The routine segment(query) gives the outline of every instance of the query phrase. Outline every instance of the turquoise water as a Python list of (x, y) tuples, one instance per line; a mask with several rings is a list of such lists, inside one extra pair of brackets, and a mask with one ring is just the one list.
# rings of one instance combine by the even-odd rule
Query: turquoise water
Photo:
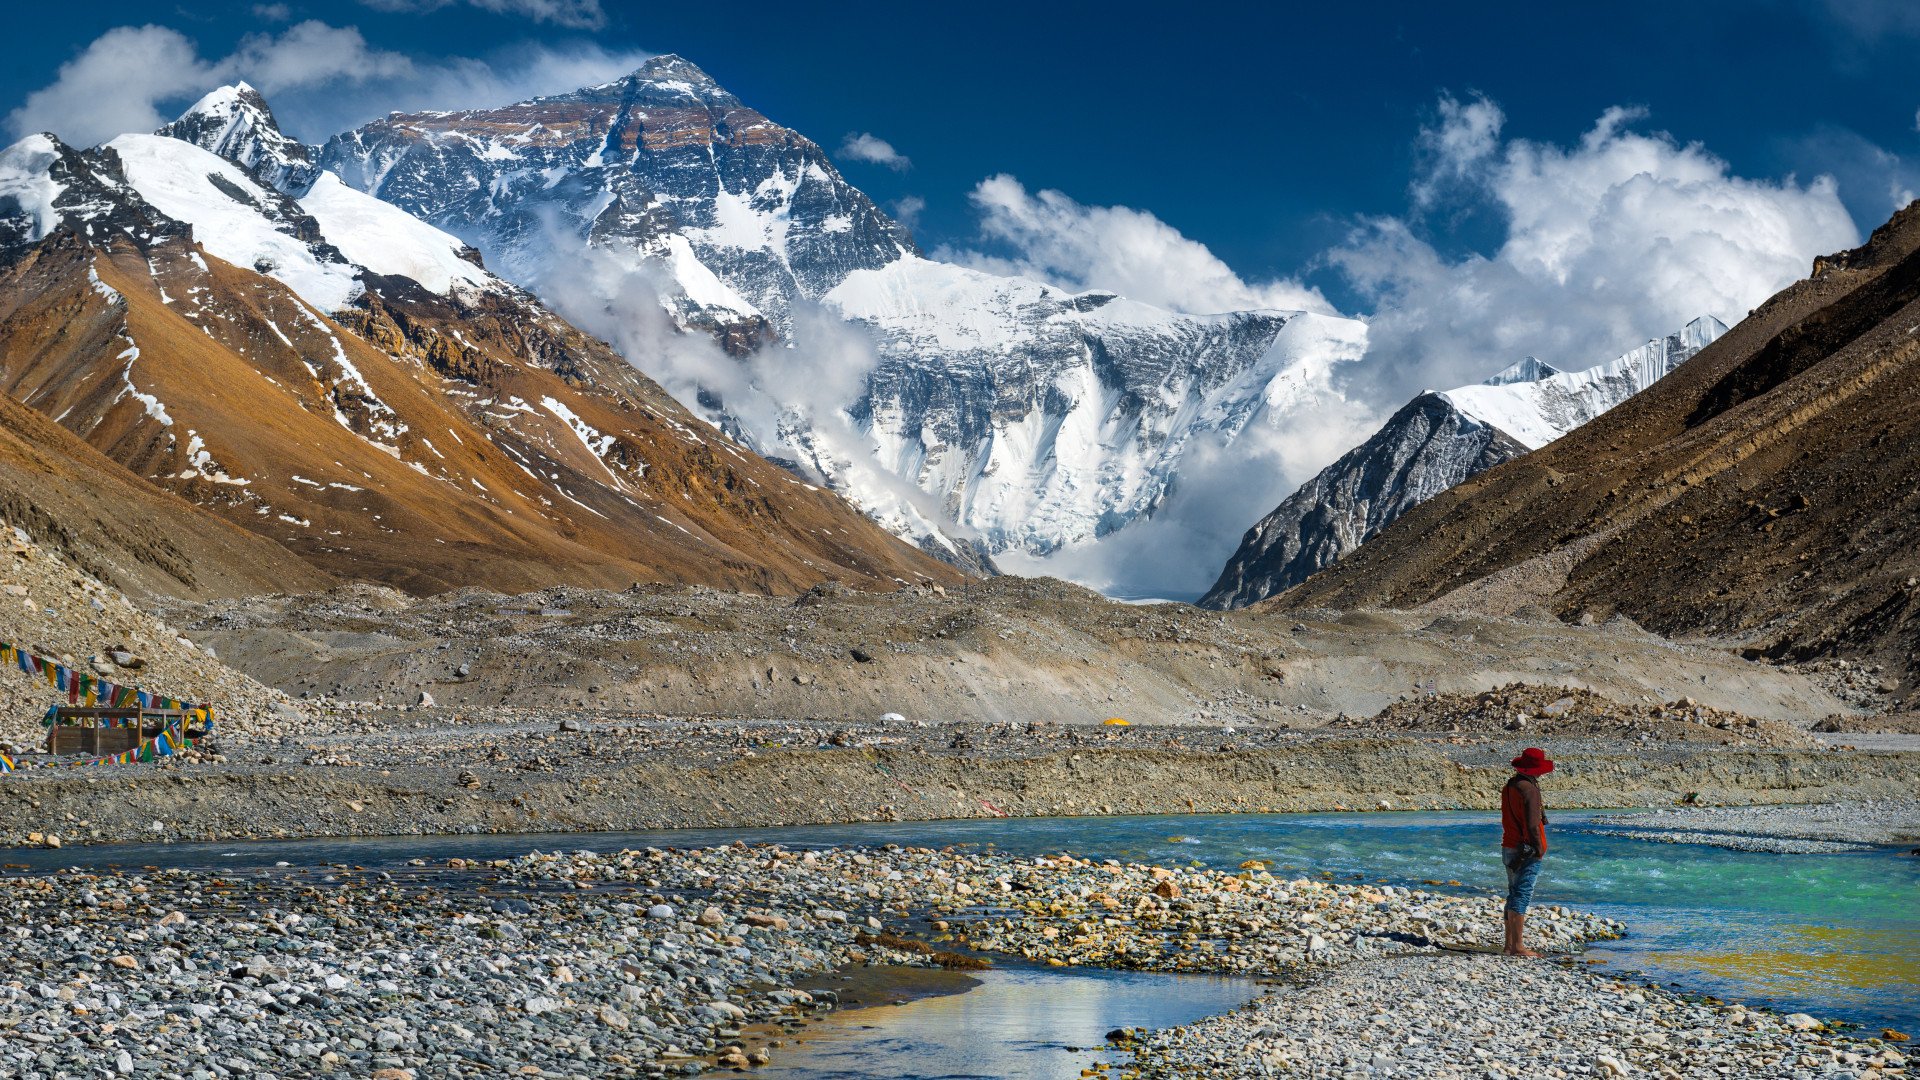
[[(1614, 969), (1634, 970), (1679, 988), (1877, 1027), (1889, 1026), (1920, 1035), (1920, 859), (1894, 850), (1852, 854), (1798, 855), (1751, 853), (1596, 835), (1583, 830), (1584, 815), (1557, 814), (1535, 904), (1563, 904), (1619, 918), (1631, 928), (1628, 938), (1593, 950)], [(80, 865), (252, 866), (336, 862), (373, 866), (415, 858), (506, 857), (537, 848), (612, 850), (622, 846), (697, 846), (743, 839), (801, 846), (977, 844), (1024, 855), (1069, 851), (1081, 856), (1232, 868), (1248, 858), (1271, 859), (1279, 870), (1418, 886), (1428, 881), (1459, 882), (1443, 889), (1492, 893), (1504, 882), (1496, 851), (1498, 828), (1488, 813), (1404, 813), (1017, 819), (590, 834), (313, 840), (232, 845), (148, 845), (6, 853), (5, 860), (46, 868)]]

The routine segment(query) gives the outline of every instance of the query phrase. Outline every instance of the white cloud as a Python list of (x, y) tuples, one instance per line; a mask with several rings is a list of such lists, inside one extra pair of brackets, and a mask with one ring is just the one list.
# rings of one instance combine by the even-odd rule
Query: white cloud
[(1573, 147), (1516, 139), (1500, 142), (1498, 107), (1481, 99), (1470, 106), (1442, 104), (1439, 127), (1420, 137), (1433, 156), (1413, 189), (1417, 207), (1423, 190), (1489, 205), (1506, 223), (1505, 241), (1491, 255), (1443, 256), (1404, 218), (1365, 221), (1329, 259), (1373, 305), (1368, 359), (1356, 367), (1357, 391), (1382, 407), (1393, 407), (1423, 387), (1446, 387), (1476, 381), (1525, 354), (1536, 354), (1565, 369), (1600, 362), (1655, 334), (1670, 332), (1699, 314), (1713, 314), (1731, 325), (1774, 292), (1807, 274), (1812, 256), (1853, 245), (1860, 238), (1830, 179), (1766, 181), (1739, 177), (1702, 146), (1632, 130), (1638, 110), (1610, 108)]
[(417, 74), (413, 62), (403, 54), (370, 48), (358, 28), (334, 27), (315, 20), (306, 20), (276, 35), (255, 33), (242, 39), (234, 53), (214, 66), (221, 76), (244, 78), (267, 95), (332, 84), (407, 79)]
[(942, 249), (934, 256), (989, 271), (1043, 280), (1069, 290), (1104, 289), (1143, 302), (1186, 313), (1208, 313), (1263, 308), (1331, 312), (1331, 307), (1319, 292), (1290, 279), (1248, 283), (1203, 245), (1186, 237), (1150, 213), (1126, 207), (1086, 206), (1053, 189), (1031, 194), (1017, 179), (1004, 173), (980, 182), (970, 196), (982, 217), (982, 236), (1008, 254)]
[(49, 129), (71, 143), (87, 146), (129, 131), (150, 131), (170, 119), (157, 111), (155, 102), (208, 89), (219, 79), (214, 68), (200, 59), (192, 42), (173, 29), (152, 25), (120, 27), (107, 31), (59, 68), (55, 82), (30, 94), (7, 118), (8, 130), (16, 137)]
[(1410, 190), (1417, 208), (1432, 205), (1449, 185), (1462, 182), (1494, 155), (1499, 149), (1499, 134), (1505, 119), (1503, 111), (1489, 99), (1478, 95), (1471, 101), (1463, 104), (1450, 95), (1443, 95), (1438, 106), (1441, 124), (1421, 130), (1417, 145), (1426, 166)]
[(126, 132), (150, 131), (173, 118), (181, 108), (220, 83), (243, 78), (263, 91), (288, 134), (315, 141), (395, 109), (482, 107), (604, 82), (637, 67), (649, 55), (638, 51), (612, 52), (592, 43), (558, 46), (528, 43), (486, 58), (444, 57), (422, 62), (400, 53), (372, 48), (357, 29), (307, 20), (276, 34), (256, 33), (242, 39), (232, 54), (214, 61), (200, 57), (193, 42), (174, 29), (157, 26), (123, 27), (108, 30), (60, 68), (53, 83), (32, 93), (5, 120), (14, 137), (48, 129), (76, 145), (92, 145)]
[(888, 207), (894, 219), (911, 231), (917, 227), (920, 216), (924, 213), (927, 205), (926, 200), (920, 196), (908, 195), (892, 202)]
[(423, 13), (436, 11), (457, 3), (498, 15), (526, 18), (536, 22), (545, 22), (576, 29), (598, 29), (606, 26), (607, 18), (599, 0), (360, 0), (367, 6), (381, 11)]
[(273, 22), (285, 22), (290, 20), (293, 12), (287, 3), (256, 3), (251, 9), (254, 16), (264, 21)]
[(865, 132), (846, 136), (839, 149), (839, 155), (844, 158), (883, 166), (896, 171), (904, 171), (911, 166), (910, 158), (899, 153), (889, 142)]

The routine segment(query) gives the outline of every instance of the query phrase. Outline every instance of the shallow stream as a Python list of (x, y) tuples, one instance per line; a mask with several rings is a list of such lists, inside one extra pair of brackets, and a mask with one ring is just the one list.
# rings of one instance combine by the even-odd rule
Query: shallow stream
[[(1813, 855), (1754, 853), (1599, 835), (1584, 829), (1585, 814), (1554, 814), (1552, 849), (1534, 900), (1604, 913), (1629, 925), (1629, 937), (1593, 949), (1614, 970), (1633, 970), (1674, 987), (1878, 1028), (1920, 1029), (1920, 859), (1899, 850)], [(1271, 860), (1276, 870), (1488, 894), (1504, 881), (1496, 853), (1497, 825), (1487, 813), (1403, 813), (1011, 819), (603, 834), (381, 838), (234, 844), (149, 845), (7, 853), (8, 861), (36, 866), (221, 866), (339, 863), (378, 867), (413, 859), (511, 857), (536, 849), (706, 845), (742, 839), (799, 846), (979, 844), (1022, 855), (1070, 851), (1078, 856), (1231, 868), (1250, 858)], [(772, 1074), (792, 1077), (993, 1076), (1077, 1076), (1087, 1059), (1063, 1048), (1095, 1044), (1112, 1027), (1178, 1025), (1245, 1001), (1258, 990), (1247, 980), (1180, 980), (1152, 974), (1006, 969), (964, 994), (886, 1007), (885, 1024), (873, 1022), (880, 1009), (848, 1013), (845, 1021), (818, 1026), (803, 1053), (787, 1053)]]

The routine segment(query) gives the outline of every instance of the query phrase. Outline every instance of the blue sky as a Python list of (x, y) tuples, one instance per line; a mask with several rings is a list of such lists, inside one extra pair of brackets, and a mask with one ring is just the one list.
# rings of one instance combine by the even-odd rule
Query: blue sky
[[(690, 57), (750, 104), (839, 152), (846, 137), (868, 133), (911, 163), (898, 168), (837, 153), (850, 180), (910, 219), (928, 250), (1081, 285), (1125, 289), (1171, 306), (1206, 307), (1208, 300), (1115, 264), (1112, 250), (1145, 229), (1218, 257), (1246, 287), (1223, 290), (1216, 308), (1308, 293), (1343, 313), (1376, 314), (1420, 292), (1429, 315), (1458, 276), (1534, 243), (1518, 224), (1531, 214), (1601, 215), (1639, 160), (1692, 207), (1598, 229), (1582, 243), (1614, 250), (1580, 272), (1603, 277), (1700, 220), (1721, 195), (1759, 201), (1739, 229), (1792, 233), (1762, 253), (1694, 246), (1683, 265), (1718, 281), (1759, 260), (1772, 276), (1595, 309), (1584, 328), (1473, 332), (1390, 385), (1451, 378), (1531, 350), (1571, 363), (1678, 324), (1689, 302), (1735, 319), (1821, 246), (1854, 239), (1831, 214), (1836, 201), (1862, 235), (1919, 185), (1920, 5), (1900, 0), (1694, 0), (1607, 4), (1604, 15), (1551, 4), (1081, 5), (631, 4), (616, 0), (382, 0), (262, 3), (185, 0), (168, 11), (146, 4), (39, 5), (12, 14), (13, 62), (0, 78), (10, 131), (170, 117), (204, 85), (242, 74), (264, 87), (292, 133), (311, 140), (390, 109), (488, 104), (571, 87), (669, 50)], [(1544, 193), (1596, 169), (1611, 147), (1613, 172), (1583, 203), (1559, 207)], [(1562, 296), (1476, 292), (1476, 301), (1561, 306)], [(1553, 252), (1534, 261), (1565, 278), (1572, 263)], [(1535, 166), (1560, 153), (1565, 170)], [(1736, 227), (1704, 225), (1714, 239)]]
[[(111, 27), (155, 22), (182, 31), (210, 58), (230, 53), (241, 37), (311, 18), (360, 29), (370, 46), (418, 57), (511, 55), (527, 41), (685, 54), (761, 111), (832, 146), (849, 132), (872, 132), (912, 160), (905, 173), (853, 161), (844, 166), (854, 181), (883, 202), (914, 195), (927, 201), (919, 229), (932, 245), (965, 240), (975, 221), (965, 193), (988, 174), (1005, 172), (1086, 203), (1146, 208), (1250, 276), (1295, 273), (1343, 234), (1352, 215), (1400, 213), (1413, 167), (1413, 138), (1441, 92), (1486, 94), (1506, 111), (1509, 132), (1548, 141), (1572, 139), (1610, 105), (1644, 105), (1650, 126), (1703, 143), (1745, 177), (1838, 172), (1843, 198), (1863, 229), (1886, 217), (1894, 163), (1872, 161), (1867, 146), (1898, 155), (1912, 175), (1920, 94), (1920, 5), (1729, 0), (1611, 4), (1604, 16), (1535, 3), (1434, 4), (1194, 5), (1010, 5), (997, 15), (986, 5), (772, 5), (525, 3), (598, 26), (572, 26), (453, 4), (419, 14), (354, 3), (183, 3), (170, 11), (143, 2), (34, 6), (11, 15), (12, 62), (0, 80), (0, 98), (9, 109), (55, 77), (58, 66)], [(1487, 242), (1471, 216), (1433, 224), (1446, 244)], [(382, 112), (376, 85), (353, 88), (368, 114)]]

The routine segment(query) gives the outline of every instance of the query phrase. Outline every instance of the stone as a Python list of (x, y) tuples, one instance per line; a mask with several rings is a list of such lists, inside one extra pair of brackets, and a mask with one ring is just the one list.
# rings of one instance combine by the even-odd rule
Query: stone
[(565, 718), (560, 721), (558, 725), (558, 731), (565, 733), (578, 733), (584, 730), (583, 726), (577, 719), (571, 718)]
[(115, 1067), (118, 1074), (125, 1075), (131, 1075), (134, 1070), (134, 1064), (131, 1053), (123, 1049), (116, 1054)]
[(138, 962), (131, 955), (119, 955), (114, 957), (110, 960), (110, 964), (114, 967), (131, 970), (139, 968)]
[(703, 926), (716, 927), (722, 925), (725, 921), (725, 915), (716, 907), (707, 907), (697, 916), (697, 921)]
[(650, 906), (647, 910), (647, 917), (657, 919), (672, 919), (675, 915), (675, 909), (669, 904), (661, 903)]
[(1800, 1012), (1787, 1015), (1781, 1018), (1781, 1023), (1793, 1030), (1800, 1031), (1809, 1031), (1818, 1030), (1826, 1026), (1821, 1022), (1805, 1012)]
[(849, 649), (849, 654), (854, 661), (864, 664), (873, 662), (875, 659), (874, 655), (867, 650), (860, 647), (856, 646)]
[(1182, 891), (1178, 884), (1169, 878), (1163, 879), (1156, 883), (1152, 890), (1155, 895), (1168, 900), (1176, 900), (1181, 898)]
[(417, 696), (415, 703), (416, 707), (433, 707), (435, 704), (435, 699), (431, 693), (423, 690)]

